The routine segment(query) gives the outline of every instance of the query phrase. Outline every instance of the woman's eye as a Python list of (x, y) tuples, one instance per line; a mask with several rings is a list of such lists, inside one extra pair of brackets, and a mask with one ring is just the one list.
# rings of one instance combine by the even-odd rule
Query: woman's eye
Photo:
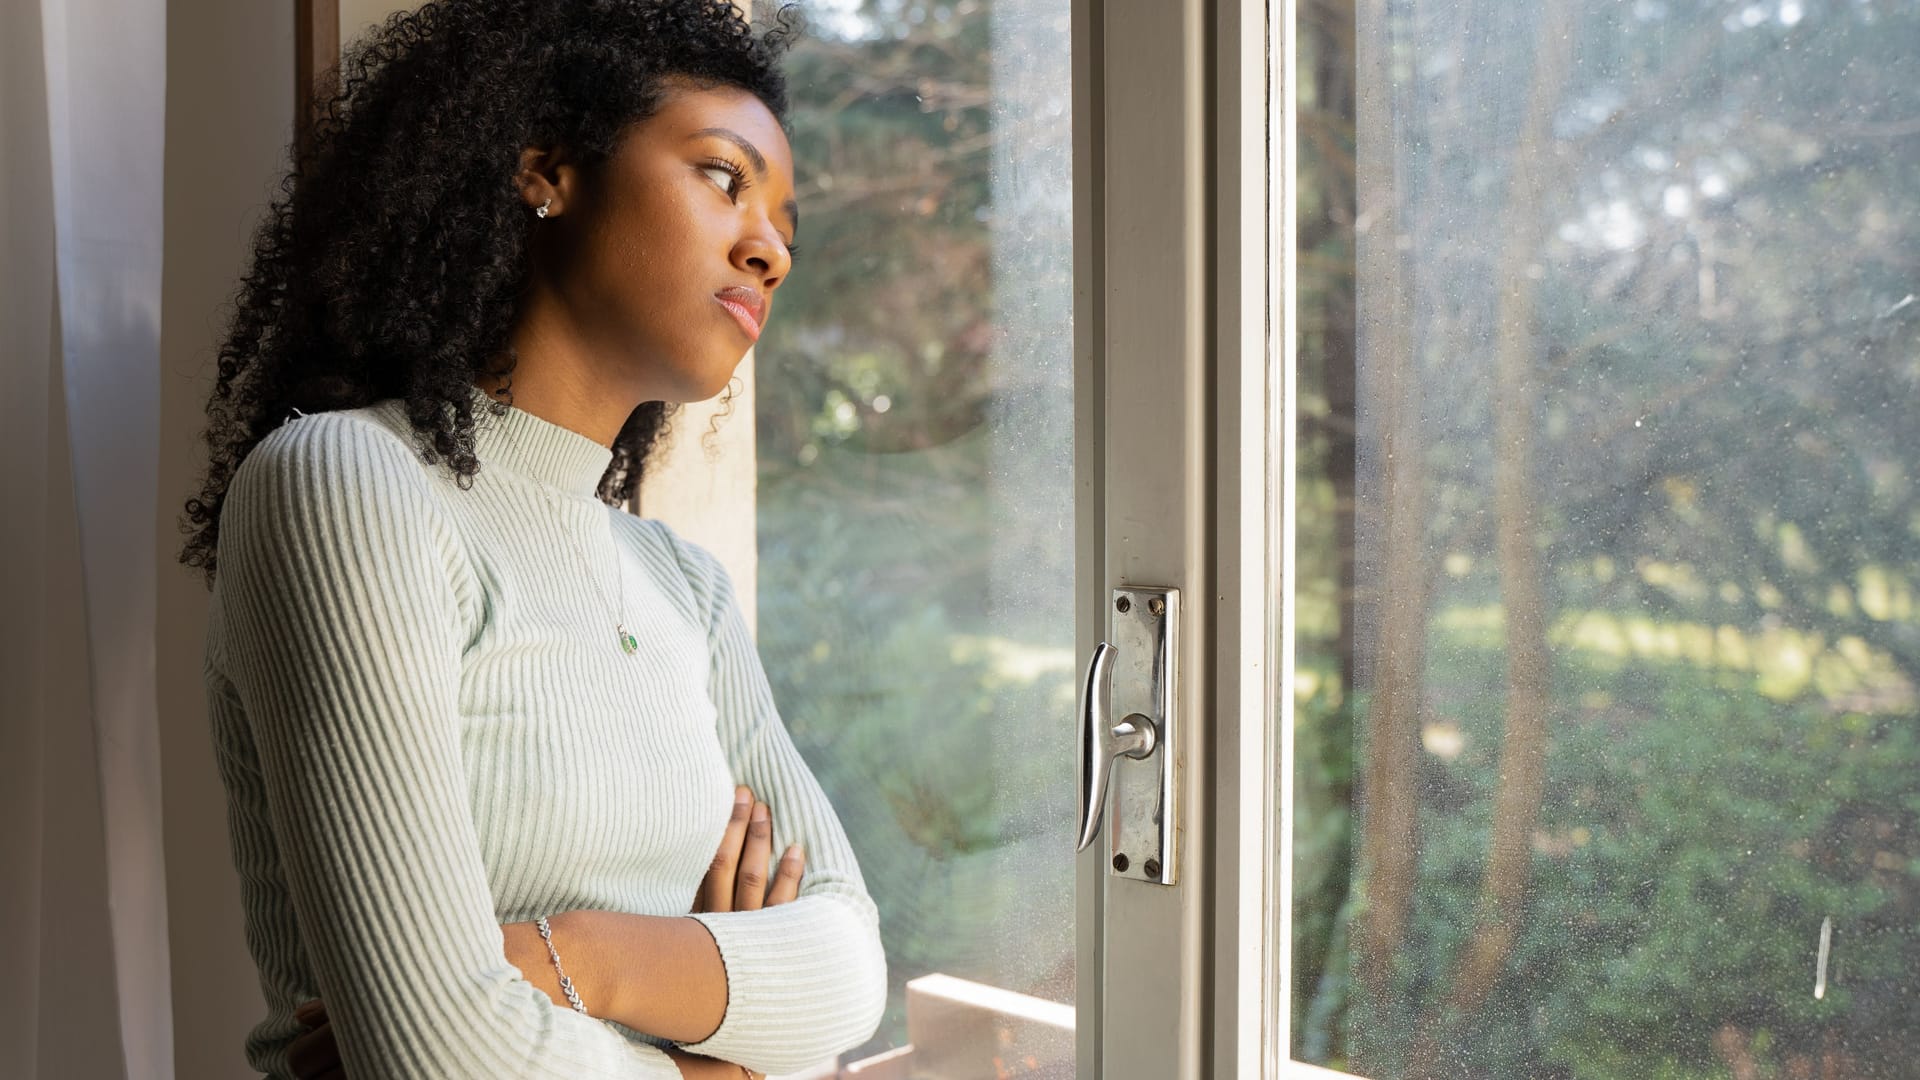
[(731, 197), (738, 193), (738, 179), (731, 170), (721, 166), (703, 166), (700, 171), (719, 177), (716, 181), (727, 193)]

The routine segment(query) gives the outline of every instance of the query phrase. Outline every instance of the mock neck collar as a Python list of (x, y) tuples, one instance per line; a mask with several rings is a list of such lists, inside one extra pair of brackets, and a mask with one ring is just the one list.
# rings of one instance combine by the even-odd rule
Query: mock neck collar
[[(612, 459), (614, 451), (587, 436), (510, 405), (502, 415), (493, 415), (485, 392), (475, 386), (473, 396), (475, 452), (482, 471), (498, 468), (557, 490), (560, 494), (581, 498), (596, 498), (598, 487)], [(405, 424), (404, 402), (393, 398), (387, 404)]]
[(475, 430), (476, 452), (483, 470), (490, 466), (502, 468), (557, 489), (571, 496), (594, 498), (614, 452), (592, 438), (509, 404), (503, 415), (493, 416), (485, 393), (475, 387)]

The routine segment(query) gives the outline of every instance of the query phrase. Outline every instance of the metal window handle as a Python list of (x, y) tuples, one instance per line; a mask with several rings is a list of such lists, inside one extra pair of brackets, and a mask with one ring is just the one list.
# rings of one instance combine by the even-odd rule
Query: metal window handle
[(1080, 693), (1078, 724), (1080, 825), (1076, 851), (1086, 851), (1104, 823), (1110, 840), (1112, 874), (1161, 885), (1176, 885), (1183, 752), (1176, 682), (1180, 601), (1178, 589), (1125, 586), (1114, 589), (1110, 641), (1100, 641), (1091, 657)]
[(1104, 641), (1098, 644), (1090, 661), (1081, 698), (1079, 734), (1081, 827), (1076, 851), (1083, 851), (1090, 845), (1101, 824), (1107, 800), (1112, 759), (1118, 755), (1141, 760), (1153, 754), (1158, 742), (1157, 729), (1149, 717), (1134, 712), (1110, 728), (1105, 725), (1111, 713), (1113, 662), (1118, 649)]

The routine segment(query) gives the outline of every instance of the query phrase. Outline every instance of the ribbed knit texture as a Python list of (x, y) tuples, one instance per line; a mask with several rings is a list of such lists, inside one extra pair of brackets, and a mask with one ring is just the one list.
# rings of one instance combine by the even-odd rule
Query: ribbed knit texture
[[(363, 1079), (679, 1077), (660, 1039), (559, 1007), (504, 960), (499, 925), (577, 908), (683, 916), (719, 846), (739, 782), (771, 805), (775, 855), (796, 840), (806, 847), (807, 869), (798, 900), (758, 911), (700, 914), (725, 960), (730, 999), (719, 1031), (687, 1050), (773, 1072), (797, 1070), (869, 1039), (886, 1003), (886, 971), (875, 910), (838, 818), (783, 727), (724, 569), (702, 548), (592, 497), (612, 452), (589, 438), (518, 409), (478, 421), (479, 475), (462, 491), (443, 465), (422, 464), (398, 400), (365, 408), (293, 417), (263, 439), (237, 469), (224, 503), (205, 669), (214, 744), (228, 797), (230, 839), (243, 890), (247, 937), (270, 1009), (244, 1047), (253, 1067), (282, 1078), (301, 1000), (325, 999), (348, 1076)], [(637, 655), (624, 653), (615, 628), (620, 622), (640, 640)]]

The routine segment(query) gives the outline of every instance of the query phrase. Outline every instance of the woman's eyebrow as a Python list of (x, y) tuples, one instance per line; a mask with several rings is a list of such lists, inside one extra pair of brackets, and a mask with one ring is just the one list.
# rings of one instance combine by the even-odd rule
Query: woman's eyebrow
[[(733, 130), (722, 127), (707, 127), (691, 133), (689, 140), (709, 136), (716, 136), (734, 143), (748, 159), (756, 174), (764, 178), (767, 171), (766, 161), (758, 149), (746, 138)], [(796, 200), (788, 199), (782, 206), (789, 218), (792, 230), (797, 234), (799, 217)]]

